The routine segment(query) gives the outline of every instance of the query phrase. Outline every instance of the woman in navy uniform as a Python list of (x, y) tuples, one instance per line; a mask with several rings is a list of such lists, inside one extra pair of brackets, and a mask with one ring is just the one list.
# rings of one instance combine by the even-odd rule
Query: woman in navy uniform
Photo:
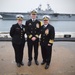
[(15, 55), (15, 62), (16, 62), (18, 67), (20, 67), (24, 65), (23, 61), (22, 63), (23, 58), (23, 54), (25, 42), (25, 35), (24, 37), (25, 33), (25, 25), (22, 24), (23, 16), (24, 15), (18, 15), (16, 16), (17, 20), (17, 23), (12, 25), (11, 29), (10, 30), (10, 35), (12, 38), (12, 45), (14, 49)]
[(35, 64), (38, 65), (39, 65), (37, 58), (38, 60), (38, 47), (39, 43), (38, 45), (39, 41), (39, 36), (40, 32), (39, 34), (41, 25), (40, 21), (39, 21), (36, 19), (37, 13), (34, 9), (31, 13), (31, 19), (30, 19), (27, 21), (26, 22), (25, 26), (26, 24), (26, 31), (27, 37), (28, 51), (28, 57), (29, 59), (28, 66), (31, 66), (32, 56), (32, 49), (34, 46), (34, 56)]
[(44, 65), (46, 63), (45, 69), (48, 69), (51, 61), (52, 47), (54, 41), (55, 33), (54, 27), (50, 24), (49, 25), (49, 21), (50, 17), (48, 15), (44, 15), (46, 16), (43, 16), (43, 20), (44, 24), (41, 28), (41, 33), (40, 31), (41, 35), (41, 40), (40, 45), (41, 43), (41, 49), (42, 57), (43, 61), (42, 61), (41, 65)]

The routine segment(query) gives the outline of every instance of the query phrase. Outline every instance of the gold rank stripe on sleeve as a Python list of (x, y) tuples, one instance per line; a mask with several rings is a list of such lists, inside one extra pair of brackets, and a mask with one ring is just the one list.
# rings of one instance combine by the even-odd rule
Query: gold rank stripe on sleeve
[(33, 37), (31, 36), (33, 35), (29, 35), (29, 38)]
[(53, 43), (55, 41), (53, 40), (49, 40), (49, 43)]
[(36, 35), (34, 35), (38, 38), (40, 36)]

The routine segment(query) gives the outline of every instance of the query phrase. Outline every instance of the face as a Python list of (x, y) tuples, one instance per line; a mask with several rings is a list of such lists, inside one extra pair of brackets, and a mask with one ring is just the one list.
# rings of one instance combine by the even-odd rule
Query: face
[(18, 24), (21, 25), (22, 24), (22, 20), (17, 20)]
[(45, 25), (49, 24), (49, 20), (44, 20), (43, 23), (44, 21), (44, 25)]
[(36, 19), (37, 14), (36, 16), (36, 14), (31, 14), (31, 18), (33, 19)]

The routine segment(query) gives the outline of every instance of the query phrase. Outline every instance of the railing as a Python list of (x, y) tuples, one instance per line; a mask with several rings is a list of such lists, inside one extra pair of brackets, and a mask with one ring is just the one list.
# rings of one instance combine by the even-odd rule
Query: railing
[[(55, 35), (55, 41), (70, 41), (75, 42), (75, 32), (56, 32)], [(11, 41), (12, 39), (9, 34), (9, 32), (0, 32), (0, 41)], [(25, 35), (25, 39), (27, 40), (27, 35)], [(39, 36), (39, 38), (40, 38), (40, 37)]]

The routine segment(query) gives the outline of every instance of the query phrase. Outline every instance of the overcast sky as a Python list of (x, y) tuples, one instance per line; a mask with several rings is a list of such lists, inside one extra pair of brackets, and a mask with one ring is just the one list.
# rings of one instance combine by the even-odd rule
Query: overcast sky
[(47, 7), (46, 4), (50, 4), (51, 8), (55, 11), (53, 12), (64, 13), (74, 13), (75, 15), (75, 0), (0, 0), (0, 12), (25, 12), (30, 11), (37, 8), (39, 5), (40, 4), (42, 4), (42, 9), (45, 9)]

